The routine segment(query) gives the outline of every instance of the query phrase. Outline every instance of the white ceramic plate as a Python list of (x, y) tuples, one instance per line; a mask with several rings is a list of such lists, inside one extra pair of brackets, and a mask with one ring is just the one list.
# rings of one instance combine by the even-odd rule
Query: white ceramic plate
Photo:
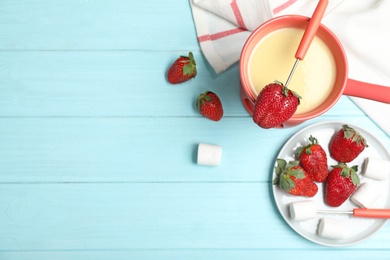
[[(387, 219), (373, 219), (353, 217), (352, 215), (340, 214), (317, 214), (315, 219), (303, 221), (295, 221), (290, 218), (288, 209), (288, 205), (293, 202), (303, 200), (311, 200), (315, 201), (317, 209), (340, 210), (345, 210), (349, 211), (357, 207), (349, 200), (337, 208), (328, 206), (324, 203), (323, 196), (323, 184), (318, 183), (319, 190), (313, 198), (308, 198), (300, 196), (293, 196), (280, 190), (277, 185), (273, 185), (273, 193), (276, 204), (282, 216), (292, 229), (305, 238), (315, 243), (327, 246), (348, 246), (363, 241), (372, 235), (377, 231), (386, 223)], [(283, 147), (277, 157), (289, 161), (295, 159), (296, 149), (309, 143), (308, 139), (310, 135), (316, 137), (318, 141), (327, 153), (328, 163), (329, 167), (338, 163), (330, 157), (328, 146), (331, 137), (342, 128), (343, 122), (322, 122), (306, 127), (291, 137)], [(347, 124), (356, 129), (366, 140), (369, 146), (353, 161), (347, 164), (349, 166), (358, 165), (361, 183), (375, 182), (383, 188), (382, 195), (375, 202), (371, 208), (390, 208), (389, 183), (390, 177), (386, 180), (382, 181), (366, 178), (360, 174), (366, 157), (372, 157), (386, 160), (390, 160), (389, 152), (386, 149), (375, 137), (365, 130), (352, 124)], [(343, 220), (347, 226), (347, 233), (344, 239), (340, 240), (334, 240), (320, 237), (317, 232), (319, 220), (323, 217), (328, 217)], [(272, 181), (275, 177), (275, 171), (272, 175)]]

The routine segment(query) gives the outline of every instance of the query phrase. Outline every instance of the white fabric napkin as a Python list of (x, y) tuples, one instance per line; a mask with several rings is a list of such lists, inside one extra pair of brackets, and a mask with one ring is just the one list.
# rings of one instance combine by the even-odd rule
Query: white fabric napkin
[[(250, 33), (262, 23), (273, 17), (288, 14), (295, 14), (311, 16), (318, 2), (317, 0), (190, 0), (197, 36), (202, 52), (216, 73), (221, 73), (239, 60), (242, 48)], [(390, 87), (390, 17), (390, 0), (330, 0), (322, 23), (332, 30), (342, 43), (347, 55), (349, 66), (349, 78), (357, 80)], [(365, 99), (352, 97), (352, 100), (390, 136), (390, 105)]]

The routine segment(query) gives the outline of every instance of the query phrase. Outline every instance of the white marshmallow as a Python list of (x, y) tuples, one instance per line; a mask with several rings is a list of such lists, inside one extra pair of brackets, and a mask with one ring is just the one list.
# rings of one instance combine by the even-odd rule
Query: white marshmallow
[(219, 166), (220, 164), (222, 153), (222, 147), (217, 145), (205, 144), (201, 143), (198, 145), (197, 162), (197, 163), (201, 165), (212, 166)]
[(358, 188), (352, 195), (350, 199), (353, 202), (360, 207), (364, 208), (368, 208), (372, 207), (372, 205), (378, 197), (379, 196), (378, 187), (376, 184), (372, 183), (362, 183)]
[(339, 240), (344, 238), (346, 234), (347, 231), (345, 222), (344, 222), (340, 220), (329, 218), (321, 218), (319, 224), (318, 230), (318, 234), (322, 237), (332, 239)]
[(378, 180), (383, 180), (387, 179), (390, 174), (390, 161), (369, 157), (367, 157), (364, 162), (364, 167), (362, 173), (363, 176), (371, 178)]
[(317, 213), (316, 211), (316, 207), (314, 201), (313, 201), (307, 200), (309, 201), (300, 201), (294, 202), (289, 205), (290, 217), (292, 219), (296, 221), (301, 221), (315, 218)]

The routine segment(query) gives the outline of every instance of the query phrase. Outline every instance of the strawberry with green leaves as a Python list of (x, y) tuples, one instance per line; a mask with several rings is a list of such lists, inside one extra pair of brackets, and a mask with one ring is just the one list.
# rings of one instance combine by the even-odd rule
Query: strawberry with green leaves
[(302, 166), (315, 182), (324, 182), (329, 174), (326, 152), (318, 142), (316, 138), (310, 135), (309, 139), (310, 143), (302, 147), (297, 150), (297, 155)]
[(196, 104), (197, 110), (198, 110), (200, 114), (209, 119), (214, 121), (218, 121), (222, 118), (223, 114), (223, 109), (222, 104), (219, 98), (215, 93), (210, 91), (206, 91), (198, 96)]
[(190, 51), (188, 56), (181, 56), (177, 59), (175, 61), (171, 66), (168, 71), (167, 76), (168, 81), (173, 84), (177, 84), (182, 83), (191, 79), (191, 78), (195, 78), (196, 74), (197, 74), (196, 63), (193, 55)]
[(311, 197), (315, 196), (318, 190), (318, 187), (312, 180), (305, 170), (300, 166), (298, 161), (291, 161), (288, 163), (283, 159), (278, 158), (276, 161), (277, 165), (275, 168), (276, 177), (273, 181), (273, 185), (278, 185), (281, 190), (295, 196), (300, 196)]
[(353, 128), (347, 125), (343, 125), (341, 129), (334, 135), (330, 142), (329, 147), (330, 154), (332, 158), (339, 162), (347, 163), (352, 161), (368, 146), (366, 141), (364, 137), (360, 135), (360, 133)]
[(360, 182), (360, 180), (357, 174), (358, 168), (357, 166), (349, 167), (343, 163), (339, 163), (338, 165), (332, 166), (334, 168), (330, 172), (327, 179), (325, 187), (325, 203), (330, 206), (337, 207), (343, 204), (351, 195), (357, 188)]
[(261, 127), (266, 129), (280, 126), (281, 125), (293, 116), (294, 112), (295, 113), (300, 102), (300, 96), (296, 93), (292, 91), (282, 84), (278, 82), (269, 84), (263, 88), (259, 94), (255, 103), (254, 109), (252, 117), (254, 122)]

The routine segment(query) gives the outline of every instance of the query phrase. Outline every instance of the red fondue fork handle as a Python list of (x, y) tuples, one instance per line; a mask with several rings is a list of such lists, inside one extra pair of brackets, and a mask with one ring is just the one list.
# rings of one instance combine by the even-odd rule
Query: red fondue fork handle
[(390, 209), (374, 209), (360, 208), (356, 208), (354, 209), (353, 210), (353, 216), (357, 217), (368, 218), (381, 218), (385, 219), (390, 218)]
[(390, 87), (383, 86), (364, 82), (359, 81), (351, 79), (347, 79), (346, 85), (343, 94), (345, 95), (359, 97), (363, 98), (377, 101), (390, 104)]
[(311, 43), (315, 36), (324, 14), (327, 6), (328, 4), (328, 0), (320, 0), (313, 14), (305, 31), (301, 41), (297, 50), (295, 56), (296, 59), (303, 60), (309, 48)]
[(390, 218), (390, 209), (381, 209), (361, 208), (355, 208), (354, 210), (348, 211), (327, 210), (320, 210), (316, 211), (319, 213), (326, 214), (349, 214), (355, 216), (353, 217), (370, 218), (377, 218), (386, 219)]
[(296, 60), (290, 73), (285, 84), (285, 88), (286, 87), (288, 86), (297, 67), (300, 60), (303, 60), (314, 38), (319, 27), (327, 6), (328, 4), (328, 0), (320, 0), (316, 7), (312, 16), (310, 19), (308, 24), (305, 30), (295, 55)]

